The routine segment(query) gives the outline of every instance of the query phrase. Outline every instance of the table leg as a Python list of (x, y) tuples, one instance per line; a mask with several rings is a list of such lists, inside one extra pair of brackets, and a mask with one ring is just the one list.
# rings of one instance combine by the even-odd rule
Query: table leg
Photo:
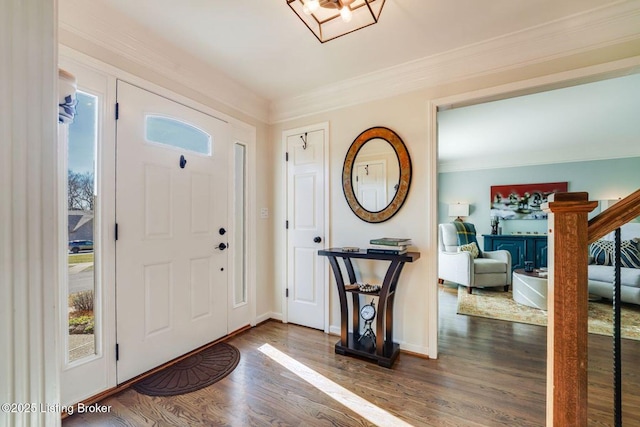
[(392, 261), (385, 275), (379, 296), (378, 311), (379, 314), (376, 320), (376, 351), (378, 355), (384, 355), (384, 350), (385, 338), (391, 343), (389, 336), (392, 338), (393, 307), (392, 309), (393, 296), (388, 302), (387, 300), (391, 292), (395, 290), (400, 272), (404, 263), (399, 261)]
[(337, 285), (340, 304), (341, 318), (341, 345), (348, 346), (348, 307), (344, 282), (341, 271), (335, 256), (329, 256), (329, 261), (333, 271)]

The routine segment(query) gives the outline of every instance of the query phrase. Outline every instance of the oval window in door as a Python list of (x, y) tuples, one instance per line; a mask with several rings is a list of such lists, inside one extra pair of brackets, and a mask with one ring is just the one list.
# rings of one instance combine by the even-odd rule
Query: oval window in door
[(211, 135), (198, 128), (180, 120), (173, 119), (173, 118), (155, 115), (145, 115), (145, 139), (147, 142), (160, 144), (209, 156), (213, 154), (212, 149), (213, 145)]

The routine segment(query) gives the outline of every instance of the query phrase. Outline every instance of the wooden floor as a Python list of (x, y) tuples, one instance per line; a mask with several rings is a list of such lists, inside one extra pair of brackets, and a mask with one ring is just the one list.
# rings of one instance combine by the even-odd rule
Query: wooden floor
[[(343, 406), (258, 351), (258, 347), (267, 343), (374, 404), (414, 426), (545, 426), (545, 386), (546, 328), (503, 321), (456, 315), (456, 295), (440, 289), (440, 315), (439, 360), (427, 360), (402, 353), (392, 369), (381, 368), (370, 362), (334, 354), (333, 346), (338, 338), (312, 329), (271, 321), (245, 332), (229, 341), (241, 351), (241, 360), (236, 369), (225, 379), (197, 392), (175, 397), (152, 397), (141, 395), (130, 389), (100, 402), (113, 408), (109, 414), (77, 414), (63, 421), (64, 426), (371, 426), (370, 422)], [(613, 426), (611, 359), (611, 337), (589, 335), (589, 426)], [(640, 425), (640, 342), (623, 339), (623, 357), (624, 397), (623, 420), (625, 426)]]

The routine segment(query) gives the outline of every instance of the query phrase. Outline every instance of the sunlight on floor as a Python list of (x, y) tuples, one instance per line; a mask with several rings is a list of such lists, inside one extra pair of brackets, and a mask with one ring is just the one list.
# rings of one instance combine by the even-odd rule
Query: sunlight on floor
[(410, 427), (411, 425), (387, 412), (318, 373), (299, 362), (276, 349), (267, 343), (258, 348), (261, 352), (269, 357), (299, 377), (312, 385), (335, 400), (374, 424), (382, 427), (387, 426), (393, 427), (406, 426)]

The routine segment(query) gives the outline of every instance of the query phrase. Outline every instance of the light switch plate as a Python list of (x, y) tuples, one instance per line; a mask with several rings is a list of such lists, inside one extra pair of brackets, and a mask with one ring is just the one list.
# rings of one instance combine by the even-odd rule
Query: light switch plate
[(260, 213), (260, 217), (264, 219), (269, 217), (269, 212), (268, 208), (261, 208)]

